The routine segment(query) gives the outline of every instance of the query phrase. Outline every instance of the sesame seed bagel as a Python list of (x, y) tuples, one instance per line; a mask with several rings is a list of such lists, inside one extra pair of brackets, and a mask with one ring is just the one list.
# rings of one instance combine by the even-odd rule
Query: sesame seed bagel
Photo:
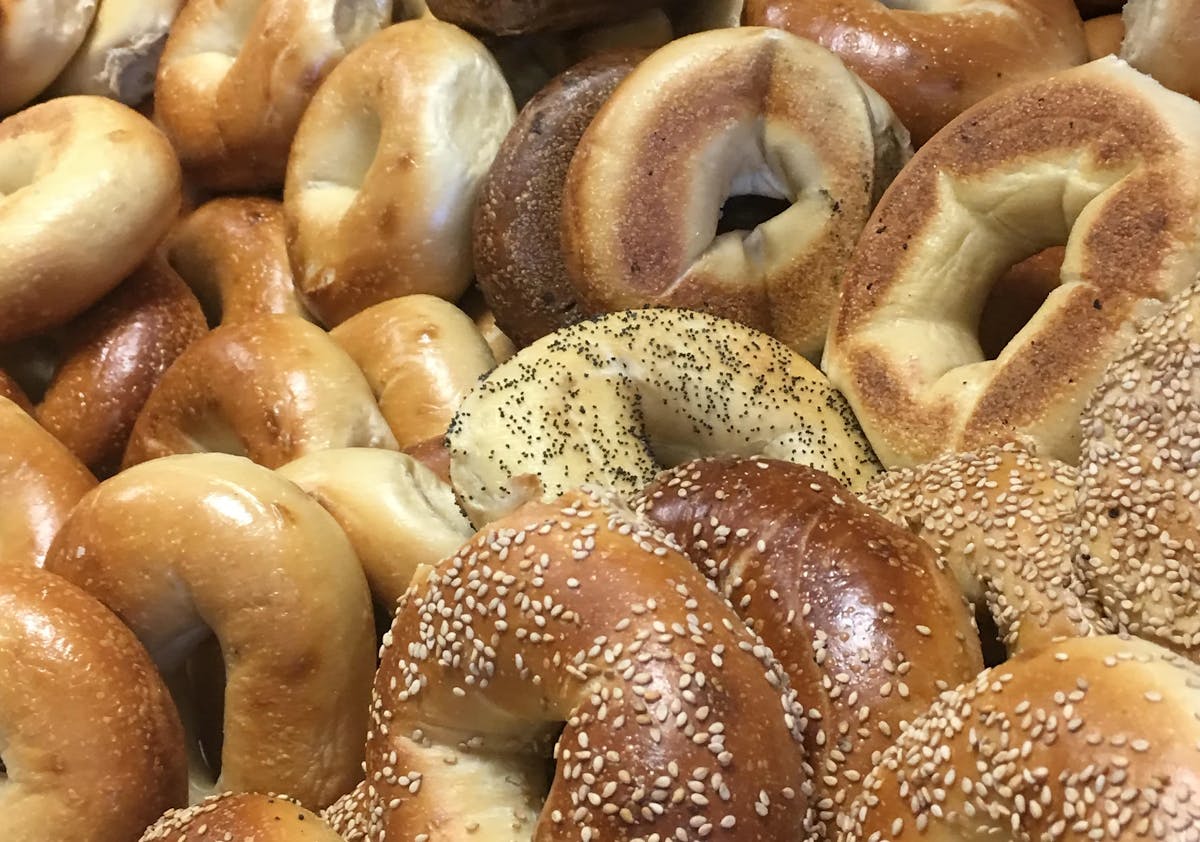
[(181, 220), (163, 243), (162, 252), (170, 264), (196, 293), (211, 326), (249, 321), (260, 316), (277, 313), (309, 318), (296, 289), (287, 251), (285, 218), (280, 202), (256, 197), (226, 198), (208, 201)]
[[(586, 312), (604, 312), (649, 305), (705, 310), (765, 331), (804, 355), (819, 355), (837, 297), (838, 279), (875, 202), (910, 154), (907, 132), (884, 102), (827, 50), (781, 31), (762, 28), (713, 30), (677, 40), (642, 62), (605, 103), (581, 140), (569, 170), (562, 205), (563, 251), (570, 276)], [(757, 196), (787, 204), (787, 210), (749, 230), (720, 231), (723, 205), (734, 196)]]
[(49, 90), (52, 96), (86, 94), (110, 97), (131, 106), (138, 106), (152, 94), (158, 63), (170, 29), (185, 0), (99, 0), (94, 20), (81, 45)]
[(515, 106), (498, 64), (481, 43), (456, 27), (428, 18), (390, 26), (354, 51), (323, 84), (301, 122), (289, 160), (284, 199), (292, 261), (300, 287), (311, 310), (332, 327), (369, 306), (403, 295), (428, 293), (454, 301), (465, 292), (472, 278), (471, 217), (479, 186), (515, 116)]
[(0, 343), (21, 339), (65, 323), (95, 303), (142, 263), (172, 223), (180, 203), (180, 168), (166, 138), (147, 119), (123, 105), (98, 97), (66, 97), (35, 106), (0, 122)]
[(813, 838), (828, 838), (836, 815), (852, 801), (863, 775), (871, 770), (874, 755), (892, 743), (905, 723), (921, 713), (941, 692), (974, 678), (985, 666), (971, 614), (953, 578), (927, 545), (874, 513), (830, 477), (810, 468), (780, 461), (724, 458), (688, 463), (662, 475), (633, 505), (636, 511), (667, 532), (775, 654), (808, 714), (804, 735), (818, 801)]
[(274, 315), (218, 328), (188, 348), (165, 373), (135, 423), (124, 461), (126, 467), (167, 455), (182, 453), (221, 452), (243, 455), (266, 467), (277, 467), (313, 451), (349, 447), (398, 448), (363, 375), (350, 357), (320, 328), (295, 316)]
[[(663, 535), (610, 500), (575, 490), (550, 503), (533, 503), (484, 530), (452, 557), (418, 575), (385, 638), (375, 692), (365, 774), (371, 787), (359, 795), (359, 823), (368, 838), (523, 841), (697, 838), (791, 842), (799, 837), (808, 803), (805, 758), (796, 730), (802, 713), (769, 651)], [(544, 765), (551, 752), (559, 768), (550, 780)]]
[(39, 422), (70, 449), (96, 476), (107, 477), (118, 470), (138, 415), (167, 368), (207, 330), (200, 306), (189, 289), (162, 260), (154, 255), (119, 286), (81, 316), (35, 341), (0, 349), (0, 359), (14, 361), (33, 375), (33, 394), (41, 395), (34, 412)]
[(928, 542), (950, 566), (967, 598), (991, 615), (1006, 649), (1011, 653), (1037, 648), (1059, 637), (1087, 636), (1111, 630), (1096, 610), (1096, 595), (1075, 563), (1079, 525), (1074, 501), (1081, 481), (1078, 470), (1055, 460), (1042, 458), (1017, 444), (1005, 444), (970, 453), (953, 454), (914, 468), (889, 471), (872, 482), (863, 495), (864, 501), (886, 517)]
[(705, 455), (759, 455), (812, 465), (853, 489), (860, 489), (879, 469), (844, 400), (807, 360), (764, 334), (710, 315), (692, 311), (652, 309), (620, 312), (569, 327), (543, 338), (500, 366), (466, 396), (448, 431), (452, 481), (465, 512), (477, 527), (499, 517), (540, 493), (551, 497), (588, 482), (632, 498), (653, 480), (660, 470)]
[(746, 0), (744, 20), (748, 25), (779, 27), (829, 48), (891, 104), (919, 147), (966, 108), (1013, 84), (1040, 79), (1089, 60), (1079, 13), (1071, 0), (914, 0), (886, 5), (872, 0), (839, 0), (835, 2), (802, 2), (798, 0)]
[(96, 484), (96, 480), (69, 450), (12, 401), (0, 397), (0, 497), (5, 503), (0, 509), (0, 569), (42, 566), (50, 543), (76, 503)]
[(305, 456), (276, 470), (279, 474), (302, 488), (334, 517), (348, 537), (363, 568), (375, 599), (391, 612), (421, 565), (433, 565), (452, 554), (473, 535), (469, 524), (459, 510), (451, 487), (435, 474), (409, 455), (378, 449), (358, 448), (322, 451)]
[(490, 347), (469, 316), (452, 304), (430, 295), (414, 295), (387, 301), (364, 310), (337, 327), (329, 334), (362, 370), (401, 449), (405, 449), (435, 437), (443, 436), (463, 396), (496, 365)]
[(564, 261), (561, 232), (563, 192), (569, 166), (582, 136), (608, 97), (648, 53), (642, 49), (606, 52), (578, 63), (551, 81), (522, 109), (516, 124), (508, 134), (482, 187), (474, 219), (475, 276), (502, 330), (523, 348), (550, 332), (583, 319)]
[(318, 817), (288, 797), (273, 795), (223, 793), (209, 797), (199, 804), (188, 808), (171, 810), (142, 835), (140, 842), (297, 842), (343, 842), (342, 838)]
[(209, 189), (222, 191), (271, 189), (282, 186), (290, 147), (301, 118), (319, 84), (345, 55), (390, 21), (391, 3), (384, 0), (194, 0), (186, 3), (171, 29), (159, 66), (155, 90), (155, 110), (190, 176)]
[[(375, 642), (369, 591), (354, 551), (334, 519), (295, 485), (247, 460), (218, 453), (172, 457), (136, 466), (101, 484), (80, 502), (56, 536), (45, 566), (89, 591), (119, 616), (139, 637), (163, 673), (174, 678), (203, 641), (215, 634), (225, 664), (224, 718), (219, 777), (214, 781), (206, 768), (193, 768), (193, 789), (216, 791), (287, 791), (311, 807), (323, 807), (353, 788), (360, 777)], [(181, 707), (191, 703), (180, 693)]]
[(1188, 661), (1146, 641), (1109, 636), (1062, 641), (1019, 657), (946, 694), (910, 726), (865, 779), (858, 804), (843, 816), (837, 842), (906, 842), (910, 840), (1057, 840), (1061, 842), (1156, 842), (1196, 840), (1200, 830), (1200, 670)]
[(4, 787), (0, 807), (0, 837), (9, 842), (41, 842), (70, 839), (74, 842), (132, 842), (162, 811), (185, 802), (187, 771), (182, 729), (171, 699), (139, 641), (103, 605), (70, 583), (43, 570), (12, 568), (0, 578), (0, 728), (4, 735)]
[(1120, 55), (1134, 67), (1149, 74), (1168, 87), (1196, 99), (1200, 99), (1200, 0), (1129, 0), (1123, 8), (1122, 18), (1126, 32)]
[(597, 24), (616, 21), (661, 4), (661, 0), (431, 0), (427, 0), (429, 11), (437, 18), (469, 28), (501, 35), (512, 35), (537, 31), (574, 29)]
[[(1011, 87), (971, 109), (917, 153), (880, 202), (847, 269), (824, 360), (831, 382), (845, 393), (883, 463), (889, 467), (918, 465), (946, 452), (967, 451), (1020, 438), (1034, 443), (1042, 456), (1077, 464), (1080, 450), (1079, 416), (1108, 364), (1134, 337), (1132, 321), (1183, 289), (1200, 273), (1200, 171), (1190, 164), (1200, 156), (1200, 103), (1169, 91), (1117, 59), (1108, 57), (1041, 82)], [(1047, 247), (1066, 243), (1062, 283), (993, 361), (985, 358), (978, 340), (978, 319), (992, 282), (1012, 264)]]
[(1082, 528), (1082, 562), (1100, 592), (1105, 609), (1122, 627), (1200, 660), (1200, 584), (1196, 580), (1200, 534), (1200, 286), (1194, 286), (1144, 327), (1136, 343), (1110, 368), (1084, 415), (1085, 442), (1078, 499)]
[(0, 4), (0, 78), (5, 82), (0, 88), (0, 116), (13, 112), (32, 100), (47, 87), (67, 64), (85, 38), (96, 12), (97, 0), (3, 0)]

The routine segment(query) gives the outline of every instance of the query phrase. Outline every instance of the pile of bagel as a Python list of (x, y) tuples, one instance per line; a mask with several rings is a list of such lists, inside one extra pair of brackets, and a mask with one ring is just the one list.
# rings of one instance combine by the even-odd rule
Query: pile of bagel
[(0, 842), (1027, 842), (1200, 842), (1200, 0), (0, 0)]

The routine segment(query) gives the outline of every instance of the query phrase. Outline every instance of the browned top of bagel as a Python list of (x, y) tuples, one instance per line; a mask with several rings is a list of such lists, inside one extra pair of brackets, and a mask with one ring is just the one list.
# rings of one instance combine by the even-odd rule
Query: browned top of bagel
[(260, 842), (342, 842), (341, 838), (317, 816), (285, 796), (244, 793), (225, 793), (209, 797), (198, 805), (170, 811), (144, 833), (139, 842), (229, 842), (233, 840)]
[(661, 4), (661, 0), (428, 0), (429, 9), (437, 18), (469, 28), (488, 31), (494, 34), (508, 35), (545, 30), (562, 30), (621, 19)]

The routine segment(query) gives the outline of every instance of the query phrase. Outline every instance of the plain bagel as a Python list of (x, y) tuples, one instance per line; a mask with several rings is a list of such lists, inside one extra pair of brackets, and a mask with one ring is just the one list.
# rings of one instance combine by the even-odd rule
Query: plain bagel
[(809, 362), (769, 336), (708, 314), (681, 310), (648, 309), (620, 312), (565, 328), (529, 346), (493, 372), (466, 396), (447, 433), (453, 484), (466, 513), (477, 526), (498, 518), (527, 500), (592, 482), (632, 498), (654, 479), (659, 470), (704, 455), (763, 455), (820, 468), (852, 489), (861, 489), (878, 470), (872, 454), (844, 400)]
[[(847, 270), (823, 365), (833, 383), (845, 393), (882, 461), (889, 467), (920, 464), (943, 452), (966, 451), (1014, 439), (1032, 440), (1041, 456), (1076, 464), (1080, 449), (1079, 417), (1107, 364), (1134, 338), (1133, 318), (1156, 309), (1200, 275), (1200, 173), (1192, 163), (1200, 158), (1200, 103), (1174, 93), (1115, 58), (1105, 58), (1044, 81), (1010, 88), (968, 111), (918, 153), (882, 199)], [(978, 318), (992, 282), (1012, 264), (1047, 247), (1066, 243), (1062, 283), (993, 361), (985, 358), (978, 340)]]
[(69, 62), (85, 37), (96, 13), (97, 0), (3, 0), (0, 4), (0, 80), (0, 117), (20, 108), (43, 91)]
[(1136, 68), (1151, 75), (1165, 86), (1200, 100), (1200, 0), (1131, 0), (1123, 7), (1122, 18), (1126, 32), (1119, 55)]
[(167, 139), (145, 118), (125, 106), (104, 98), (85, 96), (56, 99), (30, 108), (0, 123), (0, 343), (25, 338), (64, 323), (96, 302), (141, 264), (174, 221), (181, 199), (181, 177), (178, 163)]
[[(650, 305), (705, 310), (768, 332), (796, 351), (814, 357), (819, 354), (837, 296), (838, 280), (876, 200), (909, 156), (909, 137), (887, 105), (827, 50), (777, 29), (741, 28), (705, 32), (672, 42), (641, 63), (604, 105), (581, 140), (567, 176), (562, 211), (563, 249), (569, 273), (586, 311), (603, 312)], [(729, 198), (752, 195), (781, 202), (787, 209), (759, 225), (721, 232), (722, 210)]]

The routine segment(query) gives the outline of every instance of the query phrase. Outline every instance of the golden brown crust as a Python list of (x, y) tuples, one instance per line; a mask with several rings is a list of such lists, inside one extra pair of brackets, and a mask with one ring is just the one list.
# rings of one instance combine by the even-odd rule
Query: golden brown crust
[(774, 653), (809, 713), (805, 741), (811, 763), (819, 772), (813, 783), (820, 804), (812, 830), (824, 838), (832, 828), (836, 814), (852, 802), (862, 776), (872, 769), (874, 755), (892, 743), (905, 723), (923, 711), (940, 693), (975, 677), (984, 665), (972, 616), (954, 579), (927, 545), (875, 514), (825, 473), (785, 462), (726, 458), (687, 463), (661, 476), (633, 505), (638, 512), (668, 533)]
[(432, 472), (448, 485), (450, 484), (450, 456), (444, 433), (403, 449), (405, 453), (420, 463)]
[(565, 265), (561, 235), (562, 203), (568, 169), (581, 138), (608, 97), (648, 54), (646, 50), (621, 50), (586, 59), (555, 78), (523, 108), (482, 185), (474, 221), (475, 272), (477, 280), (501, 328), (520, 348), (583, 318)]
[[(1079, 451), (1078, 418), (1105, 365), (1132, 337), (1130, 321), (1184, 287), (1200, 272), (1200, 240), (1193, 221), (1200, 198), (1200, 179), (1186, 163), (1200, 153), (1200, 105), (1170, 92), (1111, 57), (1033, 84), (1010, 88), (965, 113), (917, 155), (881, 201), (846, 272), (824, 362), (832, 382), (846, 394), (885, 466), (913, 466), (944, 452), (965, 451), (1009, 440), (1032, 439), (1042, 455), (1074, 463)], [(976, 337), (976, 321), (990, 282), (1014, 261), (1056, 243), (1067, 243), (1062, 285), (994, 362), (983, 359)]]
[(74, 509), (49, 551), (46, 567), (85, 588), (118, 615), (143, 642), (164, 674), (174, 674), (210, 634), (219, 642), (227, 674), (220, 771), (214, 791), (287, 791), (314, 809), (331, 803), (359, 781), (375, 642), (368, 587), (353, 550), (336, 521), (296, 486), (251, 462), (219, 453), (166, 458), (127, 470), (97, 487)]
[(1200, 817), (1200, 673), (1195, 664), (1145, 641), (1110, 636), (1063, 641), (1015, 658), (942, 697), (910, 726), (865, 779), (858, 804), (841, 818), (838, 842), (982, 839), (1053, 839), (1069, 842), (1159, 842), (1194, 839)]
[(1075, 499), (1080, 483), (1079, 471), (1055, 460), (1041, 458), (1021, 446), (1011, 444), (968, 453), (949, 455), (915, 468), (890, 471), (876, 479), (863, 495), (865, 502), (929, 543), (948, 564), (968, 598), (990, 614), (1006, 648), (1012, 653), (1038, 648), (1059, 637), (1089, 636), (1113, 630), (1096, 609), (1096, 594), (1075, 561), (1079, 533)]
[(4, 735), (4, 805), (0, 813), (0, 838), (14, 842), (71, 839), (80, 842), (130, 842), (163, 811), (187, 802), (186, 765), (183, 734), (177, 713), (148, 656), (132, 633), (95, 599), (59, 577), (38, 569), (6, 569), (0, 580), (0, 725)]
[(483, 30), (495, 34), (508, 35), (547, 30), (564, 30), (619, 20), (660, 4), (661, 0), (434, 0), (428, 3), (430, 10), (437, 18), (469, 28)]
[[(583, 309), (592, 314), (652, 305), (704, 310), (764, 331), (806, 356), (818, 356), (836, 300), (838, 279), (877, 198), (909, 155), (908, 136), (885, 103), (863, 85), (835, 56), (809, 42), (775, 29), (743, 28), (707, 31), (674, 42), (643, 61), (602, 107), (581, 140), (568, 173), (562, 205), (563, 255)], [(725, 200), (740, 195), (773, 199), (788, 209), (752, 229), (718, 233)]]
[(471, 216), (478, 188), (515, 116), (515, 105), (498, 65), (482, 44), (458, 28), (429, 18), (391, 26), (373, 37), (331, 73), (305, 113), (290, 154), (284, 200), (289, 230), (289, 247), (298, 284), (310, 309), (328, 326), (336, 325), (363, 309), (397, 297), (425, 292), (454, 301), (466, 291), (472, 277)]
[(0, 398), (0, 497), (5, 503), (0, 509), (0, 569), (41, 566), (51, 542), (73, 507), (96, 483), (95, 478), (63, 445), (13, 402)]
[(252, 842), (343, 842), (342, 838), (318, 817), (288, 797), (245, 794), (224, 793), (210, 797), (198, 805), (168, 812), (142, 835), (140, 842)]
[(197, 295), (211, 326), (247, 321), (268, 314), (288, 314), (307, 318), (307, 313), (295, 287), (287, 250), (285, 220), (281, 204), (273, 199), (248, 198), (220, 198), (207, 202), (179, 222), (162, 245), (162, 251), (168, 262)]
[(1089, 56), (1092, 60), (1119, 53), (1125, 33), (1125, 28), (1120, 14), (1112, 14), (1086, 20), (1084, 24)]
[(18, 383), (11, 376), (0, 368), (0, 397), (4, 398), (13, 402), (24, 411), (32, 412), (33, 408), (32, 404)]
[(747, 0), (744, 18), (746, 25), (779, 27), (831, 49), (894, 107), (918, 148), (963, 110), (1012, 84), (1040, 79), (1088, 60), (1081, 20), (1072, 0), (1002, 0), (998, 3), (908, 3), (892, 7), (872, 0), (830, 0), (826, 3), (797, 0)]
[(186, 4), (172, 27), (158, 69), (155, 92), (156, 112), (190, 176), (206, 187), (222, 191), (271, 189), (283, 184), (290, 147), (301, 118), (316, 89), (345, 54), (388, 23), (388, 4), (371, 1), (313, 5), (305, 0), (268, 0), (249, 7), (223, 0), (198, 0)]
[[(536, 840), (682, 838), (690, 832), (717, 839), (796, 840), (809, 804), (795, 697), (769, 651), (707, 585), (705, 578), (656, 531), (609, 500), (573, 491), (553, 503), (533, 504), (492, 525), (448, 559), (421, 575), (403, 602), (385, 642), (377, 680), (367, 767), (368, 791), (360, 802), (362, 819), (393, 837), (468, 839), (479, 826), (505, 827), (510, 837)], [(545, 758), (562, 722), (567, 723), (553, 750), (560, 773), (543, 782)], [(456, 628), (439, 632), (443, 612), (453, 612)], [(464, 598), (475, 608), (459, 613)]]
[(342, 447), (382, 447), (395, 450), (397, 445), (363, 375), (348, 355), (321, 329), (294, 316), (272, 315), (248, 322), (221, 327), (191, 345), (163, 376), (136, 421), (124, 459), (125, 467), (170, 454), (215, 451), (244, 455), (265, 466), (276, 467), (312, 451)]
[(96, 97), (65, 97), (34, 106), (0, 123), (0, 343), (36, 335), (62, 324), (90, 307), (142, 264), (173, 221), (180, 202), (180, 167), (166, 138), (150, 122), (131, 109), (110, 100)]

